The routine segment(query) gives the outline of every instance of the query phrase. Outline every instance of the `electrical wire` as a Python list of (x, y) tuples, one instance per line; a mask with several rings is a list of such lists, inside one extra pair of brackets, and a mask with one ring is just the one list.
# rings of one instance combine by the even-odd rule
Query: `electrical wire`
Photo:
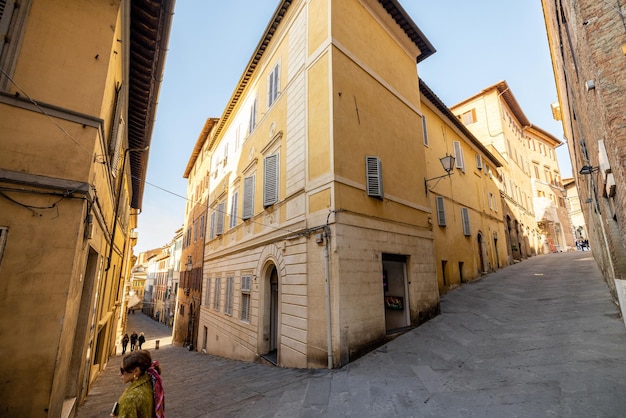
[(10, 82), (14, 84), (17, 89), (35, 106), (44, 115), (60, 130), (69, 138), (80, 148), (84, 151), (89, 155), (92, 153), (83, 146), (70, 134), (51, 117), (35, 100), (31, 98), (21, 86), (16, 82), (13, 79), (4, 69), (0, 68), (0, 72), (9, 79)]
[[(66, 130), (61, 126), (33, 99), (31, 97), (4, 69), (0, 68), (0, 72), (5, 75), (25, 97), (63, 133), (68, 138), (88, 154), (92, 153), (85, 148)], [(186, 197), (135, 176), (131, 175), (131, 177), (137, 180), (142, 181), (147, 184), (162, 191), (185, 200), (207, 208), (209, 206), (198, 201), (194, 201)], [(67, 196), (62, 197), (59, 201), (55, 202), (51, 207), (30, 207), (15, 200), (2, 193), (2, 196), (14, 203), (34, 211), (33, 209), (50, 209), (56, 207), (57, 204)], [(298, 233), (302, 231), (296, 231), (286, 228), (269, 225), (254, 220), (250, 220), (251, 223), (276, 230), (291, 233)], [(218, 209), (214, 209), (214, 211), (225, 215), (229, 214), (225, 211), (221, 211)], [(237, 217), (238, 220), (244, 221), (243, 217)], [(109, 164), (105, 162), (104, 164), (111, 168)]]

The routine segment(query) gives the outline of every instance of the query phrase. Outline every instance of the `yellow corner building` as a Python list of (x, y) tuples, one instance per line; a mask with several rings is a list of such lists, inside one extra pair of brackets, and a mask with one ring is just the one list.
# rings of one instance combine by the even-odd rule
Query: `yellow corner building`
[(209, 206), (197, 348), (208, 353), (249, 361), (264, 361), (284, 367), (340, 367), (397, 332), (428, 320), (440, 312), (430, 208), (423, 181), (427, 174), (422, 135), (420, 90), (416, 65), (435, 51), (397, 1), (385, 0), (281, 1), (210, 138)]

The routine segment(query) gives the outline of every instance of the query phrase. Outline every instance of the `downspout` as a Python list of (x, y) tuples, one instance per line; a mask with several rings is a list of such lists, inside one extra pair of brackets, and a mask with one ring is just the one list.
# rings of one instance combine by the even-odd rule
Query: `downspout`
[(332, 332), (331, 327), (332, 323), (331, 318), (330, 284), (330, 262), (329, 257), (330, 235), (330, 228), (328, 223), (328, 219), (332, 213), (331, 211), (327, 218), (327, 222), (324, 228), (324, 237), (325, 243), (324, 250), (325, 272), (325, 291), (326, 309), (327, 331), (327, 336), (328, 370), (333, 368), (332, 336)]
[(111, 262), (113, 250), (115, 242), (115, 235), (118, 221), (119, 209), (123, 184), (125, 180), (125, 168), (128, 154), (132, 151), (133, 152), (145, 151), (149, 148), (148, 146), (144, 148), (129, 148), (124, 151), (123, 159), (117, 191), (114, 217), (108, 256), (107, 265), (105, 271), (108, 272), (111, 266)]

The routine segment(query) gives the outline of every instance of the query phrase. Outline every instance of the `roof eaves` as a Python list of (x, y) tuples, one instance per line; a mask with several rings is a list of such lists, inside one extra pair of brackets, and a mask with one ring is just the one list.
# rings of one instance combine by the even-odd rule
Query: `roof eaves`
[(417, 58), (416, 62), (419, 63), (435, 53), (437, 51), (434, 47), (399, 3), (397, 0), (378, 0), (383, 7), (396, 22), (419, 49), (421, 53)]
[(239, 81), (236, 89), (231, 97), (218, 125), (209, 145), (211, 147), (223, 129), (227, 122), (229, 117), (233, 112), (238, 102), (251, 79), (253, 74), (276, 30), (294, 0), (283, 0), (278, 6), (251, 58), (242, 76)]
[(207, 118), (204, 125), (202, 130), (197, 140), (187, 165), (182, 178), (188, 178), (190, 173), (194, 166), (203, 146), (207, 139), (212, 129), (217, 123), (220, 120), (217, 118)]

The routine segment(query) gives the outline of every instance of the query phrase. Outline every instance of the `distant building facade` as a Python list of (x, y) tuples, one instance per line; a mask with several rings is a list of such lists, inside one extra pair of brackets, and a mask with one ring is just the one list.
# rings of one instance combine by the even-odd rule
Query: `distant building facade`
[(531, 123), (525, 115), (507, 83), (502, 81), (451, 107), (452, 111), (473, 134), (480, 141), (491, 151), (500, 156), (503, 163), (498, 181), (501, 194), (504, 202), (503, 211), (508, 251), (511, 261), (523, 259), (534, 255), (560, 251), (574, 243), (569, 232), (570, 227), (564, 203), (564, 190), (560, 182), (560, 175), (555, 149), (561, 143), (555, 137)]
[(626, 164), (626, 114), (625, 110), (626, 82), (624, 75), (624, 63), (626, 52), (626, 35), (623, 6), (617, 3), (588, 0), (573, 1), (567, 0), (560, 1), (544, 0), (542, 2), (558, 96), (558, 104), (554, 109), (555, 119), (561, 120), (568, 143), (578, 191), (593, 254), (615, 299), (619, 302), (623, 316), (626, 321)]
[[(423, 136), (426, 153), (427, 178), (426, 191), (430, 199), (430, 205), (433, 209), (431, 222), (433, 226), (437, 273), (440, 293), (445, 293), (450, 289), (471, 281), (487, 273), (509, 265), (503, 218), (503, 204), (497, 182), (502, 164), (452, 113), (430, 89), (424, 81), (420, 80), (424, 132)], [(455, 158), (450, 177), (445, 177), (440, 158), (450, 154)]]
[(572, 228), (572, 234), (574, 237), (575, 242), (579, 240), (588, 240), (589, 236), (587, 230), (581, 202), (578, 193), (575, 180), (574, 178), (563, 179), (566, 196), (566, 204)]
[(173, 345), (197, 346), (200, 307), (201, 303), (204, 265), (203, 261), (208, 221), (208, 207), (211, 179), (217, 179), (218, 171), (223, 175), (224, 168), (228, 162), (228, 150), (223, 151), (221, 157), (212, 168), (211, 162), (213, 154), (211, 148), (211, 134), (215, 128), (219, 119), (215, 118), (208, 118), (195, 144), (183, 176), (187, 181), (187, 202), (185, 208), (181, 255), (180, 290), (177, 295), (177, 306), (173, 338)]

